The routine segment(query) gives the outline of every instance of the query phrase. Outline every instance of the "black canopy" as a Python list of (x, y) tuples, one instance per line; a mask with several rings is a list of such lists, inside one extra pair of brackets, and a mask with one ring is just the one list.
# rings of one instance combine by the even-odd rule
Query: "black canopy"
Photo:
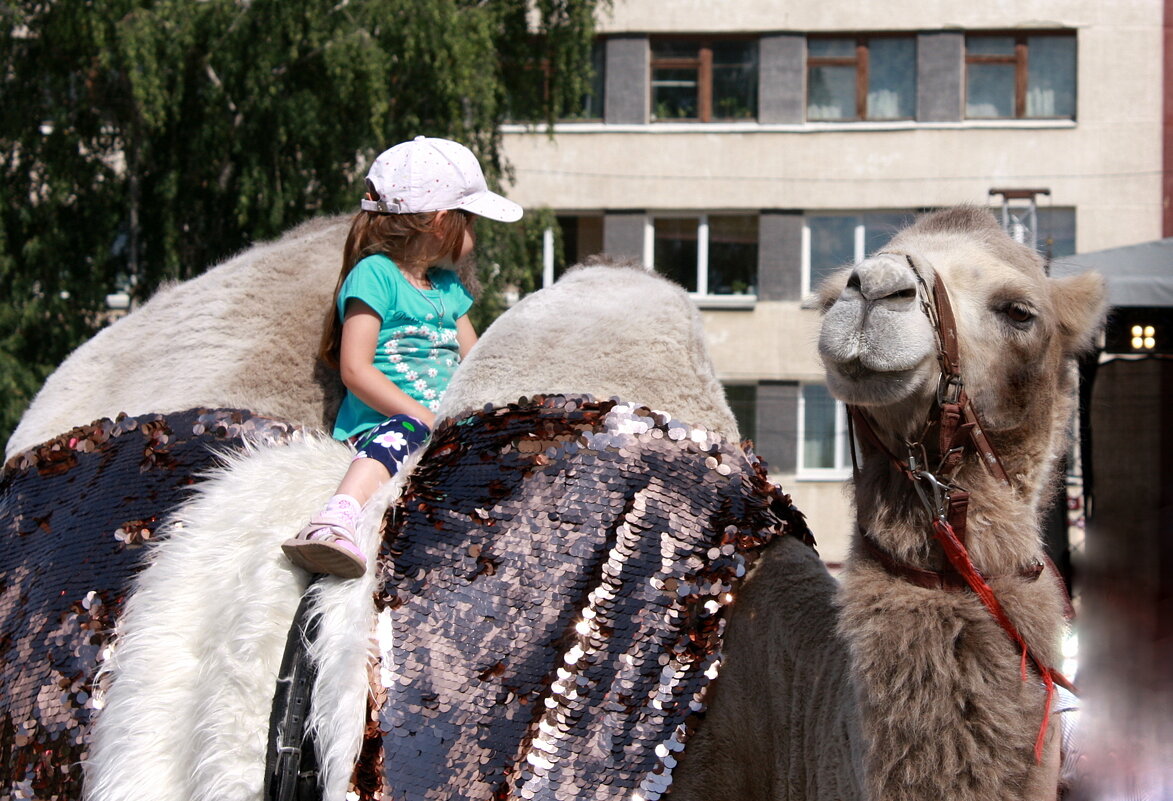
[(1173, 307), (1173, 237), (1144, 243), (1071, 256), (1055, 260), (1051, 267), (1051, 274), (1057, 277), (1093, 270), (1102, 274), (1107, 281), (1110, 305), (1114, 307)]

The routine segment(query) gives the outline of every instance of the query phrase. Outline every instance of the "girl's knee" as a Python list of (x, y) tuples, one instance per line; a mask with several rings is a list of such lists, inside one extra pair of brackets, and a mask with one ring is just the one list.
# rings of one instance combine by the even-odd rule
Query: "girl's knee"
[(383, 466), (390, 476), (397, 473), (408, 456), (420, 448), (427, 440), (430, 430), (425, 424), (407, 415), (396, 415), (362, 435), (356, 444), (357, 450), (355, 461), (373, 460)]

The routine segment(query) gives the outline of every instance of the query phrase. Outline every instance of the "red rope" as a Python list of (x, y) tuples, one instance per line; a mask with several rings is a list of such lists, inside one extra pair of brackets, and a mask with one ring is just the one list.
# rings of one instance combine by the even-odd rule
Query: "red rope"
[(1045, 710), (1034, 748), (1036, 761), (1041, 763), (1045, 738), (1048, 727), (1056, 680), (1068, 689), (1075, 690), (1062, 675), (1042, 662), (1032, 651), (1005, 612), (993, 591), (971, 560), (966, 549), (957, 537), (951, 525), (945, 520), (938, 519), (933, 522), (933, 531), (954, 570), (960, 574), (999, 624), (1021, 650), (1022, 656), (1021, 668), (1023, 681), (1027, 680), (1026, 663), (1029, 656), (1042, 677), (1046, 689)]

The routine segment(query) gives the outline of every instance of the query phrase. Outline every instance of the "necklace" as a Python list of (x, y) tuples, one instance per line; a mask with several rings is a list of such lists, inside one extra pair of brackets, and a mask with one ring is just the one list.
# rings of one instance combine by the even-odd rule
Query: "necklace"
[(404, 275), (408, 282), (436, 313), (438, 319), (437, 326), (441, 325), (446, 312), (443, 296), (442, 293), (439, 298), (439, 307), (425, 293), (423, 289), (415, 285), (410, 278), (405, 274)]

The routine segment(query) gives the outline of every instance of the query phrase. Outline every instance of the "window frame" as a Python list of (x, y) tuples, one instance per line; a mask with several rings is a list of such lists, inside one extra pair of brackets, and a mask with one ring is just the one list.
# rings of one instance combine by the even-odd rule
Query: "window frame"
[[(913, 110), (911, 116), (876, 119), (868, 117), (868, 97), (871, 66), (871, 53), (869, 45), (872, 40), (901, 38), (911, 40), (915, 49), (918, 43), (915, 35), (901, 32), (875, 33), (854, 33), (846, 32), (833, 34), (810, 34), (806, 36), (804, 120), (809, 123), (821, 123), (838, 124), (860, 122), (900, 122), (916, 120), (916, 82), (920, 79), (914, 66), (913, 73)], [(832, 119), (813, 119), (809, 116), (811, 76), (812, 67), (855, 66), (855, 116), (850, 118)], [(810, 45), (812, 41), (825, 41), (837, 39), (855, 39), (855, 53), (853, 57), (810, 56)]]
[[(750, 122), (758, 120), (760, 111), (755, 98), (754, 113), (748, 117), (713, 117), (713, 45), (717, 43), (738, 42), (749, 43), (759, 48), (757, 65), (759, 88), (761, 77), (760, 52), (760, 37), (755, 35), (731, 35), (688, 36), (652, 35), (648, 41), (648, 116), (651, 123), (675, 123)], [(655, 115), (655, 74), (657, 69), (695, 69), (697, 84), (697, 117), (660, 118)], [(697, 45), (696, 57), (656, 57), (655, 46), (658, 42), (688, 43)]]
[[(848, 426), (846, 404), (830, 395), (835, 411), (835, 438), (833, 451), (836, 464), (832, 467), (813, 467), (805, 465), (806, 435), (806, 388), (812, 386), (826, 387), (824, 382), (804, 381), (799, 384), (798, 400), (797, 441), (797, 450), (795, 466), (795, 475), (797, 480), (813, 481), (840, 481), (850, 479), (852, 475), (851, 455), (853, 444), (850, 439), (850, 427)], [(840, 465), (841, 455), (845, 453), (846, 457)]]
[[(962, 86), (963, 94), (962, 111), (964, 120), (1075, 120), (1078, 112), (1078, 40), (1075, 31), (1057, 30), (968, 31), (965, 35), (964, 44)], [(1029, 77), (1029, 49), (1027, 40), (1032, 37), (1070, 37), (1075, 45), (1075, 70), (1071, 76), (1074, 101), (1073, 113), (1068, 116), (1028, 116), (1026, 111)], [(971, 117), (967, 112), (969, 101), (969, 73), (971, 64), (1012, 64), (1015, 69), (1014, 117)], [(970, 54), (970, 39), (979, 37), (1008, 37), (1014, 39), (1014, 54)]]
[[(709, 217), (742, 217), (753, 218), (758, 221), (758, 245), (760, 258), (760, 226), (761, 214), (757, 212), (749, 213), (727, 212), (674, 212), (665, 210), (647, 214), (645, 224), (643, 264), (650, 270), (655, 270), (656, 219), (693, 219), (697, 221), (697, 235), (696, 292), (688, 292), (690, 298), (705, 306), (751, 306), (757, 302), (757, 292), (736, 294), (713, 294), (708, 291), (710, 236)], [(757, 285), (755, 264), (755, 290)]]

